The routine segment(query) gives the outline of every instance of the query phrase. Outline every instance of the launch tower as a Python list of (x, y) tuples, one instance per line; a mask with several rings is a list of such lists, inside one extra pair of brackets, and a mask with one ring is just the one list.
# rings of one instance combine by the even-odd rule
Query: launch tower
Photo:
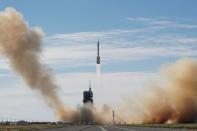
[(89, 82), (89, 90), (88, 91), (84, 91), (83, 94), (83, 101), (84, 105), (86, 103), (92, 103), (93, 105), (93, 93), (91, 89), (91, 82)]

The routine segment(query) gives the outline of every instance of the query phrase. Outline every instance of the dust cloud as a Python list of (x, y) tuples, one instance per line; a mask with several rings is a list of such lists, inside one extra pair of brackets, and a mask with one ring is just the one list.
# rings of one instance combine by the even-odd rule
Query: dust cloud
[(50, 69), (41, 63), (39, 56), (42, 50), (41, 48), (43, 33), (40, 28), (30, 28), (24, 20), (22, 14), (18, 13), (15, 9), (11, 8), (6, 8), (4, 12), (0, 12), (0, 33), (1, 31), (0, 40), (0, 50), (9, 60), (11, 66), (18, 75), (20, 75), (30, 88), (38, 91), (42, 95), (44, 99), (50, 107), (54, 110), (56, 114), (60, 119), (67, 120), (68, 114), (58, 96), (57, 91), (58, 88), (56, 84), (53, 79), (53, 75)]
[(192, 59), (181, 59), (173, 63), (162, 66), (160, 72), (158, 80), (149, 81), (149, 83), (147, 87), (135, 95), (124, 100), (124, 109), (122, 108), (126, 113), (131, 116), (127, 117), (123, 112), (122, 116), (125, 120), (131, 123), (156, 123), (160, 124), (167, 123), (193, 123), (197, 122), (197, 61)]
[[(0, 50), (9, 60), (11, 66), (18, 75), (20, 75), (30, 88), (39, 92), (43, 97), (48, 106), (52, 108), (59, 119), (63, 120), (65, 122), (94, 122), (103, 123), (110, 121), (110, 117), (106, 117), (111, 111), (111, 109), (106, 106), (102, 109), (98, 110), (92, 105), (79, 106), (76, 110), (72, 110), (64, 105), (62, 103), (58, 96), (58, 87), (55, 82), (50, 68), (41, 63), (40, 56), (42, 49), (41, 49), (43, 33), (40, 28), (30, 28), (27, 23), (23, 20), (23, 16), (13, 8), (6, 8), (5, 11), (0, 12)], [(133, 96), (130, 102), (126, 103), (129, 108), (125, 108), (126, 112), (122, 111), (122, 113), (134, 114), (133, 117), (128, 118), (128, 116), (121, 115), (121, 121), (125, 121), (147, 123), (191, 123), (197, 121), (197, 61), (190, 59), (181, 59), (174, 63), (163, 66), (160, 72), (160, 81), (150, 83), (149, 87), (137, 96)], [(100, 67), (97, 67), (97, 76), (100, 76)]]
[(173, 64), (165, 65), (167, 66), (162, 67), (161, 71), (161, 75), (164, 80), (161, 85), (160, 83), (161, 88), (156, 87), (158, 86), (152, 88), (153, 92), (151, 97), (148, 102), (147, 107), (148, 111), (147, 112), (144, 116), (144, 122), (147, 123), (193, 123), (197, 121), (197, 62), (196, 60), (186, 59), (181, 59), (183, 60), (179, 60)]
[(68, 107), (62, 103), (58, 95), (58, 87), (55, 82), (53, 74), (50, 68), (45, 65), (41, 63), (40, 55), (42, 52), (42, 47), (43, 31), (39, 28), (33, 28), (29, 27), (27, 23), (23, 20), (23, 16), (13, 8), (6, 8), (5, 11), (0, 12), (0, 33), (1, 31), (0, 40), (0, 50), (2, 54), (6, 56), (9, 60), (11, 66), (17, 74), (21, 76), (26, 83), (30, 88), (39, 92), (48, 106), (52, 108), (59, 119), (65, 122), (95, 122), (99, 123), (103, 122), (104, 117), (100, 114), (99, 113), (103, 114), (102, 109), (100, 111), (92, 105), (87, 104), (80, 106), (75, 110)]

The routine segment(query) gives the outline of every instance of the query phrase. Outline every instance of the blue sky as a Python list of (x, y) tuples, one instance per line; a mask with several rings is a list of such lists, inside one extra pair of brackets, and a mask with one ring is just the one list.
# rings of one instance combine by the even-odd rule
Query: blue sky
[(49, 0), (36, 0), (32, 1), (20, 0), (1, 0), (0, 8), (1, 10), (8, 6), (12, 6), (13, 7), (24, 14), (26, 20), (28, 20), (28, 23), (33, 26), (41, 26), (47, 34), (61, 33), (65, 33), (89, 31), (99, 31), (115, 29), (121, 28), (129, 28), (136, 27), (124, 19), (127, 17), (147, 17), (151, 18), (158, 17), (170, 19), (174, 20), (188, 21), (192, 20), (196, 21), (196, 17), (195, 12), (197, 12), (195, 6), (197, 3), (195, 0), (184, 0), (180, 2), (179, 0), (164, 0), (152, 0), (148, 1), (142, 0), (127, 0), (121, 1), (107, 0), (109, 1), (101, 0), (59, 0), (57, 1), (53, 0), (47, 1)]
[[(101, 39), (101, 51), (102, 49), (102, 45), (107, 43), (112, 44), (116, 41), (116, 46), (125, 46), (123, 47), (132, 46), (155, 46), (152, 41), (141, 43), (140, 41), (151, 37), (156, 39), (154, 40), (160, 39), (160, 37), (182, 37), (196, 37), (196, 28), (176, 27), (176, 24), (195, 25), (197, 22), (197, 17), (195, 13), (197, 10), (195, 6), (197, 3), (195, 0), (184, 1), (180, 2), (179, 0), (168, 1), (154, 0), (149, 1), (137, 0), (133, 0), (115, 1), (111, 0), (107, 1), (86, 0), (80, 1), (70, 0), (48, 1), (44, 0), (40, 1), (36, 0), (32, 1), (20, 0), (1, 0), (0, 9), (2, 10), (9, 6), (14, 8), (23, 14), (25, 19), (29, 24), (31, 26), (38, 26), (42, 28), (47, 36), (52, 36), (56, 34), (69, 34), (82, 32), (97, 33), (97, 36), (91, 40), (82, 40), (77, 44), (87, 43), (94, 45), (97, 39)], [(112, 69), (110, 64), (104, 66), (102, 70), (106, 72), (127, 71), (145, 70), (156, 71), (161, 64), (175, 59), (179, 56), (169, 56), (158, 58), (159, 57), (149, 58), (152, 63), (146, 63), (150, 60), (135, 60), (135, 62), (128, 60), (124, 63), (117, 60), (115, 65)], [(115, 30), (141, 30), (145, 29), (147, 30), (140, 33), (121, 33), (117, 35), (112, 35), (105, 38), (100, 35), (98, 37), (98, 33), (112, 32)], [(76, 72), (94, 71), (94, 66), (90, 66), (86, 67), (79, 67), (72, 69)], [(164, 22), (169, 22), (174, 27), (160, 27), (164, 29), (151, 29), (165, 25), (152, 23), (157, 21)], [(70, 67), (61, 69), (60, 68), (52, 67), (61, 72), (63, 70), (70, 73)], [(61, 40), (65, 43), (72, 44), (78, 43), (74, 42), (63, 39)], [(45, 45), (48, 46), (49, 44), (54, 45), (54, 40), (48, 40)], [(164, 41), (163, 44), (170, 44)], [(89, 56), (93, 59), (96, 56)], [(157, 46), (160, 46), (161, 41)], [(151, 19), (148, 21), (145, 19)], [(136, 44), (133, 44), (134, 40)]]
[[(104, 0), (28, 0), (0, 0), (0, 11), (4, 11), (6, 7), (13, 7), (22, 14), (24, 18), (31, 27), (37, 26), (42, 28), (45, 33), (43, 45), (43, 51), (41, 55), (41, 60), (54, 70), (57, 82), (61, 89), (60, 94), (64, 103), (71, 106), (77, 105), (81, 99), (81, 92), (88, 87), (88, 81), (91, 80), (94, 87), (95, 83), (96, 44), (98, 39), (100, 40), (102, 81), (102, 89), (97, 89), (95, 101), (100, 104), (106, 103), (110, 105), (116, 104), (121, 100), (122, 96), (132, 94), (135, 90), (142, 89), (150, 79), (154, 79), (158, 77), (157, 73), (162, 65), (174, 62), (178, 59), (187, 57), (196, 58), (197, 54), (197, 15), (196, 0)], [(0, 105), (5, 105), (0, 113), (0, 119), (4, 117), (21, 119), (38, 120), (55, 120), (52, 112), (43, 102), (38, 100), (39, 98), (35, 97), (36, 93), (28, 90), (23, 82), (12, 70), (7, 59), (0, 54), (0, 97), (5, 98), (0, 100)], [(21, 115), (13, 109), (20, 108), (21, 112), (27, 109), (17, 106), (21, 104), (29, 108), (29, 114), (35, 114), (35, 112), (43, 113), (44, 117), (33, 115)], [(110, 96), (110, 99), (103, 97), (108, 95), (106, 92), (114, 89), (114, 94)], [(34, 103), (31, 106), (28, 101), (24, 101), (29, 99)], [(97, 99), (102, 95), (102, 99)], [(48, 110), (43, 112), (43, 108)], [(17, 104), (8, 104), (13, 102)]]

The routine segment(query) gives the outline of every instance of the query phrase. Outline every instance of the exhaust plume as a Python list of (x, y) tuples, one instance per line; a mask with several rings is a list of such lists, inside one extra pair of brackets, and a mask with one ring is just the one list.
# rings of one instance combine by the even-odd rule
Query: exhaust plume
[(76, 111), (74, 112), (72, 116), (72, 120), (71, 120), (72, 122), (81, 123), (87, 123), (85, 124), (89, 123), (100, 124), (105, 124), (110, 121), (110, 117), (112, 116), (107, 116), (111, 113), (111, 109), (108, 105), (104, 105), (100, 108), (97, 107), (97, 108), (91, 103), (86, 103), (81, 106), (78, 106)]
[(98, 80), (100, 77), (100, 64), (96, 64), (96, 74)]
[(17, 74), (19, 74), (29, 86), (32, 89), (36, 90), (42, 95), (44, 99), (47, 103), (55, 112), (58, 116), (59, 118), (64, 120), (68, 118), (68, 115), (64, 108), (64, 107), (59, 98), (57, 94), (57, 90), (58, 88), (53, 79), (53, 76), (49, 68), (44, 65), (40, 62), (40, 60), (39, 56), (42, 50), (41, 49), (42, 40), (43, 34), (42, 30), (39, 28), (30, 28), (27, 24), (23, 19), (23, 16), (14, 9), (12, 8), (6, 8), (4, 12), (0, 12), (0, 33), (1, 31), (0, 40), (0, 49), (3, 54), (9, 59), (11, 66)]
[(104, 112), (101, 112), (104, 110), (99, 111), (94, 107), (89, 105), (85, 105), (76, 109), (78, 110), (72, 110), (67, 107), (65, 108), (58, 96), (58, 88), (55, 82), (54, 83), (53, 75), (50, 69), (41, 63), (39, 56), (42, 51), (41, 47), (43, 35), (42, 29), (38, 28), (30, 28), (24, 20), (22, 15), (13, 8), (6, 8), (4, 12), (0, 12), (0, 33), (1, 31), (0, 40), (0, 50), (9, 60), (11, 66), (18, 75), (20, 75), (30, 88), (39, 92), (43, 97), (48, 106), (52, 108), (58, 117), (65, 122), (93, 122), (100, 123), (104, 121), (104, 117), (101, 117)]
[[(164, 80), (162, 83), (161, 88), (156, 87), (153, 87), (153, 93), (147, 105), (149, 111), (145, 114), (144, 118), (144, 122), (147, 123), (192, 123), (197, 122), (197, 60), (182, 59), (173, 64), (165, 65), (167, 66), (162, 67), (161, 71), (161, 75)], [(158, 88), (158, 90), (154, 89)]]
[(101, 68), (100, 64), (96, 64), (96, 86), (98, 90), (101, 86), (101, 84), (99, 83), (101, 83), (100, 79), (101, 75), (99, 74), (101, 74), (100, 69)]
[[(30, 28), (23, 19), (22, 15), (12, 8), (7, 8), (6, 10), (0, 13), (0, 51), (9, 59), (11, 66), (15, 71), (15, 72), (21, 76), (31, 89), (37, 90), (43, 97), (46, 102), (55, 112), (60, 119), (66, 122), (70, 122), (74, 121), (79, 122), (81, 121), (106, 122), (104, 121), (111, 118), (104, 114), (108, 111), (103, 111), (103, 109), (96, 111), (95, 107), (89, 107), (89, 105), (82, 107), (80, 107), (75, 111), (65, 108), (58, 96), (57, 92), (58, 88), (53, 79), (53, 75), (48, 67), (47, 67), (40, 62), (39, 56), (42, 51), (41, 47), (43, 34), (42, 30), (39, 28)], [(171, 64), (166, 65), (161, 68), (161, 80), (158, 82), (152, 82), (146, 90), (138, 96), (134, 96), (128, 104), (131, 108), (129, 110), (121, 111), (129, 114), (133, 113), (135, 117), (129, 118), (127, 114), (125, 118), (123, 113), (121, 115), (120, 121), (130, 120), (130, 122), (157, 123), (188, 123), (197, 122), (197, 60), (183, 59)], [(97, 82), (100, 81), (100, 64), (97, 64)]]
[(124, 117), (126, 119), (131, 123), (193, 123), (197, 122), (197, 61), (190, 59), (181, 59), (174, 63), (165, 65), (161, 68), (159, 81), (154, 81), (150, 82), (149, 86), (139, 94), (134, 96), (125, 102), (127, 106), (124, 110), (127, 108), (126, 114), (131, 114), (130, 118)]

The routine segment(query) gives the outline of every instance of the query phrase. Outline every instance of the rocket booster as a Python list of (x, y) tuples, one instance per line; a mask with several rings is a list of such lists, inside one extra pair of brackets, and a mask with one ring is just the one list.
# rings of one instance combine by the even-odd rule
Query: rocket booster
[(100, 64), (100, 60), (99, 51), (99, 40), (97, 43), (97, 56), (96, 63), (99, 64)]

